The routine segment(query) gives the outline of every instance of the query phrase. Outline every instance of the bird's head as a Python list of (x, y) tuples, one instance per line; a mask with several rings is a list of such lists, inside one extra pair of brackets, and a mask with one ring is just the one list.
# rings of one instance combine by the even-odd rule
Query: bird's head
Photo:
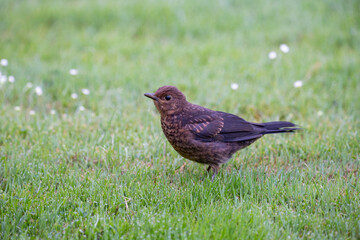
[(163, 115), (173, 114), (175, 113), (182, 110), (182, 109), (186, 104), (187, 103), (186, 98), (182, 92), (175, 87), (173, 86), (163, 86), (158, 89), (155, 93), (146, 93), (144, 94), (145, 96), (150, 98), (153, 100), (156, 107), (162, 116)]

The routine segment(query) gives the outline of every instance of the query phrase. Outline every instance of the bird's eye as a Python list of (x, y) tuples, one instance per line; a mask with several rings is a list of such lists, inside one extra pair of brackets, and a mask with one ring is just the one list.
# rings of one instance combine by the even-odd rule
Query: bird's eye
[(172, 97), (170, 95), (166, 95), (168, 96), (165, 96), (165, 100), (169, 101), (169, 99), (170, 101)]

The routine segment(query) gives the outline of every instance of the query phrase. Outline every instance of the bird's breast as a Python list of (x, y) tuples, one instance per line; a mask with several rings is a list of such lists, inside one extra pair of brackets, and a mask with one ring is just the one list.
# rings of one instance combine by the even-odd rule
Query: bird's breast
[(181, 141), (181, 136), (183, 135), (181, 125), (181, 121), (178, 120), (176, 116), (171, 116), (173, 117), (166, 117), (162, 119), (161, 118), (161, 123), (162, 129), (166, 137), (171, 144), (176, 141)]

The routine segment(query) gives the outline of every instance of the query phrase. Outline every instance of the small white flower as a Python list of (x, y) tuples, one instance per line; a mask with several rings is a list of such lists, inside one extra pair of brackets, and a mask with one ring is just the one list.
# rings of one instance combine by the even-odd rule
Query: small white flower
[(41, 87), (40, 86), (36, 86), (38, 87), (35, 87), (35, 93), (39, 96), (43, 95), (43, 91)]
[(268, 58), (271, 59), (275, 59), (277, 57), (277, 53), (275, 51), (271, 51), (268, 55)]
[(14, 83), (15, 81), (15, 77), (11, 75), (11, 76), (8, 77), (8, 81), (11, 83)]
[(51, 115), (55, 115), (56, 114), (56, 110), (52, 109), (50, 112)]
[(4, 84), (7, 80), (7, 76), (3, 75), (1, 75), (0, 78), (0, 84)]
[(78, 70), (76, 69), (70, 69), (70, 72), (69, 70), (70, 75), (77, 75), (78, 74)]
[(79, 111), (84, 111), (85, 109), (85, 107), (83, 106), (79, 106)]
[(88, 89), (83, 89), (81, 90), (84, 95), (89, 95), (90, 94), (90, 90)]
[(2, 59), (1, 58), (0, 63), (2, 66), (7, 66), (8, 64), (8, 60), (6, 59)]
[(295, 88), (299, 88), (303, 86), (303, 82), (300, 80), (296, 81), (295, 81), (293, 85), (294, 85)]
[(19, 106), (15, 106), (14, 109), (16, 111), (20, 111), (21, 109), (21, 107)]
[(36, 112), (34, 110), (30, 110), (29, 113), (31, 115), (35, 115)]
[(78, 97), (79, 96), (75, 93), (72, 93), (71, 96), (72, 99), (77, 99)]
[(27, 88), (32, 88), (33, 86), (34, 85), (30, 82), (29, 81), (26, 85)]
[(321, 110), (317, 112), (317, 114), (319, 117), (323, 115), (323, 112)]
[(236, 83), (232, 83), (231, 85), (231, 89), (236, 90), (238, 89), (239, 85)]
[(281, 44), (280, 46), (280, 50), (285, 53), (288, 53), (290, 49), (289, 49), (288, 45), (284, 44)]

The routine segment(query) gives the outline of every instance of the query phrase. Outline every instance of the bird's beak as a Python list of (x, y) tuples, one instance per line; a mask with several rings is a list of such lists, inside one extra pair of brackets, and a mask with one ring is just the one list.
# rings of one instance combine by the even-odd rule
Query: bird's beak
[(154, 95), (156, 94), (150, 93), (146, 93), (143, 95), (156, 101), (157, 101), (160, 99)]

